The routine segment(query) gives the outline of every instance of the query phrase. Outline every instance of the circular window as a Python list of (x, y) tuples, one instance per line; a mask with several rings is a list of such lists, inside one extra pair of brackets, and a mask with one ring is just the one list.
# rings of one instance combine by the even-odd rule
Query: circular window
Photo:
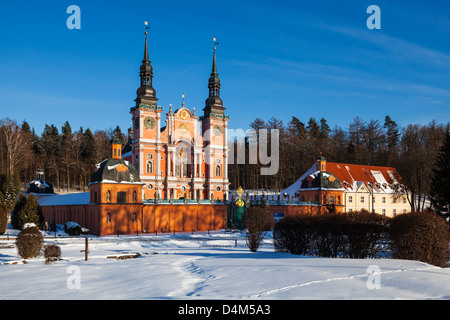
[(184, 192), (186, 189), (185, 185), (184, 187), (183, 185), (181, 188), (181, 192), (182, 190)]
[(216, 189), (217, 191), (221, 191), (221, 189), (219, 185)]
[(150, 190), (153, 189), (153, 185), (152, 184), (148, 184), (147, 188)]

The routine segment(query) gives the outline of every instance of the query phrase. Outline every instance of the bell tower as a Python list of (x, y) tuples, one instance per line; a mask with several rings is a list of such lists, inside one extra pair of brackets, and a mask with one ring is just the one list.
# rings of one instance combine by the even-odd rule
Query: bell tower
[(228, 194), (228, 156), (227, 133), (227, 123), (230, 119), (224, 112), (223, 102), (220, 96), (220, 81), (217, 70), (216, 55), (216, 45), (218, 45), (215, 37), (214, 40), (212, 70), (208, 83), (209, 95), (205, 102), (204, 114), (202, 118), (202, 132), (206, 147), (204, 154), (206, 164), (205, 177), (205, 189), (204, 193), (205, 199), (223, 199), (225, 194)]
[(160, 123), (161, 119), (162, 107), (157, 105), (156, 91), (153, 87), (153, 68), (149, 59), (148, 42), (148, 21), (145, 22), (146, 29), (145, 33), (144, 56), (139, 70), (140, 85), (136, 93), (135, 105), (130, 110), (132, 117), (133, 134), (132, 141), (132, 163), (138, 171), (141, 181), (148, 185), (150, 184), (154, 187), (152, 194), (155, 192), (160, 193), (162, 186), (161, 165), (161, 140), (160, 135), (161, 127)]

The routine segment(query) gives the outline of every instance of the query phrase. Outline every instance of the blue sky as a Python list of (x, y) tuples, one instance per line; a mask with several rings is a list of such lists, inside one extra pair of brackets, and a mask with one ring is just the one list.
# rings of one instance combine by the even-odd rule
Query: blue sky
[[(246, 129), (257, 116), (267, 121), (272, 115), (286, 123), (294, 116), (306, 123), (310, 117), (326, 119), (330, 125), (346, 129), (357, 115), (366, 121), (379, 120), (382, 124), (387, 114), (401, 126), (412, 123), (427, 124), (433, 119), (441, 123), (450, 122), (450, 5), (444, 1), (368, 1), (358, 0), (284, 1), (234, 1), (122, 1), (49, 0), (45, 1), (1, 1), (0, 9), (0, 120), (7, 117), (20, 123), (26, 119), (39, 135), (46, 124), (55, 124), (59, 129), (67, 119), (75, 131), (81, 126), (92, 130), (113, 128), (118, 124), (124, 132), (130, 125), (129, 109), (133, 106), (139, 84), (138, 73), (144, 45), (144, 20), (150, 21), (149, 50), (154, 72), (153, 84), (164, 113), (168, 112), (169, 105), (181, 106), (181, 93), (185, 94), (186, 106), (200, 113), (208, 94), (207, 83), (211, 71), (213, 36), (218, 38), (217, 60), (219, 76), (222, 84), (221, 95), (230, 118), (230, 128)], [(67, 7), (74, 4), (81, 8), (81, 30), (70, 30), (66, 27)], [(381, 8), (381, 30), (370, 30), (366, 27), (367, 7), (374, 4)]]

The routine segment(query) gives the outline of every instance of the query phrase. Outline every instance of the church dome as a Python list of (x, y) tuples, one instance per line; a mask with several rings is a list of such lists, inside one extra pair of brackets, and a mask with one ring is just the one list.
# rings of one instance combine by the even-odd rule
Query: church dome
[(309, 175), (302, 181), (301, 185), (301, 189), (319, 188), (324, 189), (342, 189), (343, 187), (341, 183), (338, 178), (334, 175), (328, 172), (324, 171), (317, 171)]
[(44, 180), (44, 172), (42, 169), (38, 169), (36, 173), (37, 173), (37, 178), (27, 184), (27, 189), (26, 193), (45, 194), (54, 194), (54, 190), (52, 184)]
[(128, 161), (121, 159), (113, 158), (109, 158), (96, 165), (96, 168), (92, 176), (91, 183), (97, 183), (101, 182), (108, 183), (118, 183), (122, 182), (129, 183), (133, 183), (140, 182), (139, 174), (135, 167)]

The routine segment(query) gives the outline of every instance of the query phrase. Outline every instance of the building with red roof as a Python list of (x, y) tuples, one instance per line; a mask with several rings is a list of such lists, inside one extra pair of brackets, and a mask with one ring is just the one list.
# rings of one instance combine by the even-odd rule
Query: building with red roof
[(339, 163), (327, 162), (324, 157), (320, 157), (313, 166), (292, 185), (286, 189), (282, 191), (282, 195), (287, 195), (302, 202), (307, 202), (336, 207), (338, 212), (351, 212), (365, 210), (392, 217), (398, 214), (410, 212), (410, 206), (407, 195), (407, 188), (397, 170), (392, 167), (375, 166)]

